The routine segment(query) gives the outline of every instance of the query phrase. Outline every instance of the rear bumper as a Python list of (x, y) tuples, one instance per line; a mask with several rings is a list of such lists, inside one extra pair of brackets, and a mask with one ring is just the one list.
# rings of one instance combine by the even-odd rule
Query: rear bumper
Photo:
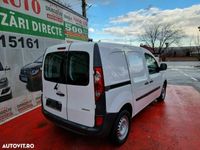
[(51, 113), (50, 113), (42, 108), (43, 114), (44, 114), (46, 118), (50, 120), (59, 126), (69, 131), (71, 131), (75, 133), (84, 135), (93, 136), (98, 136), (103, 137), (108, 136), (110, 132), (114, 122), (117, 115), (117, 113), (110, 113), (105, 116), (104, 120), (104, 124), (100, 127), (89, 127), (82, 125), (66, 120)]

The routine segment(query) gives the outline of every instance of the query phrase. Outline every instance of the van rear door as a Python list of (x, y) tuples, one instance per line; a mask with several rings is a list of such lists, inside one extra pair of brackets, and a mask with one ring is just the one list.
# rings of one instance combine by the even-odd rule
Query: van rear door
[(43, 76), (44, 76), (43, 88), (45, 88), (43, 94), (43, 105), (46, 110), (69, 121), (90, 127), (94, 127), (95, 105), (94, 95), (93, 62), (93, 53), (94, 45), (82, 44), (75, 44), (73, 43), (68, 51), (54, 51), (46, 54), (44, 64), (44, 72)]
[(93, 66), (93, 53), (94, 45), (82, 44), (77, 44), (73, 43), (68, 51), (64, 50), (53, 51), (49, 50), (50, 52), (46, 54), (44, 63), (43, 86), (44, 90), (43, 91), (43, 103), (44, 109), (53, 114), (73, 122), (90, 127), (94, 127), (95, 109), (94, 91)]
[(68, 71), (67, 75), (68, 75), (67, 79), (68, 85), (67, 83), (68, 99), (67, 110), (68, 116), (68, 120), (77, 123), (90, 127), (93, 127), (95, 122), (95, 107), (94, 92), (94, 88), (93, 67), (93, 54), (94, 44), (88, 44), (81, 43), (83, 44), (79, 44), (73, 43), (75, 44), (72, 44), (69, 51), (68, 62)]
[(57, 48), (51, 48), (54, 49), (49, 51), (54, 51), (46, 54), (44, 61), (43, 68), (43, 106), (45, 110), (49, 112), (66, 120), (68, 119), (67, 114), (67, 90), (65, 74), (66, 70), (65, 64), (67, 63), (66, 54), (68, 52), (64, 51), (58, 51)]

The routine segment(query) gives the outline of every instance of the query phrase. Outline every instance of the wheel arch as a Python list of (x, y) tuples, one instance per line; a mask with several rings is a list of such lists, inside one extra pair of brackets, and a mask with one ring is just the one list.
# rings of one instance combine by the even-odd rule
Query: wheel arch
[(133, 110), (132, 105), (129, 103), (127, 103), (123, 105), (119, 112), (124, 111), (122, 110), (127, 110), (130, 114), (132, 117)]

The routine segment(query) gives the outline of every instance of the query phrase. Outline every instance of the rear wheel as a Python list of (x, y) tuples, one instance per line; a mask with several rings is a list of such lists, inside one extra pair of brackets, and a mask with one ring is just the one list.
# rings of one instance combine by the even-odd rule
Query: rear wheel
[(166, 96), (166, 85), (167, 87), (166, 83), (165, 83), (162, 88), (160, 96), (158, 97), (158, 101), (164, 101), (164, 100)]
[(112, 140), (115, 143), (113, 144), (119, 145), (123, 144), (126, 140), (128, 136), (130, 129), (130, 123), (131, 119), (130, 114), (127, 110), (124, 110), (120, 112), (114, 124), (111, 136)]

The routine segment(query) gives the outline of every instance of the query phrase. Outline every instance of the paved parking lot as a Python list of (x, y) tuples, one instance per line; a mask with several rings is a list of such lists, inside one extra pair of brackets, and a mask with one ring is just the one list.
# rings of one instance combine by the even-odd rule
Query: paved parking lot
[(169, 84), (178, 85), (188, 85), (192, 86), (197, 89), (200, 93), (200, 61), (194, 61), (192, 62), (166, 62), (168, 65), (167, 73), (166, 74), (168, 81)]
[[(153, 103), (132, 119), (132, 126), (128, 141), (119, 149), (151, 150), (161, 149), (164, 150), (186, 150), (190, 149), (194, 150), (198, 150), (200, 146), (199, 136), (200, 138), (200, 118), (199, 120), (200, 112), (200, 93), (190, 86), (179, 86), (169, 85), (167, 91), (166, 102)], [(15, 143), (31, 143), (35, 144), (35, 149), (75, 149), (73, 150), (80, 149), (90, 150), (97, 149), (117, 149), (119, 148), (113, 146), (107, 139), (102, 139), (91, 137), (87, 137), (74, 134), (55, 126), (55, 125), (44, 118), (41, 112), (41, 108), (39, 108), (15, 119), (0, 126), (0, 148), (2, 144)]]

